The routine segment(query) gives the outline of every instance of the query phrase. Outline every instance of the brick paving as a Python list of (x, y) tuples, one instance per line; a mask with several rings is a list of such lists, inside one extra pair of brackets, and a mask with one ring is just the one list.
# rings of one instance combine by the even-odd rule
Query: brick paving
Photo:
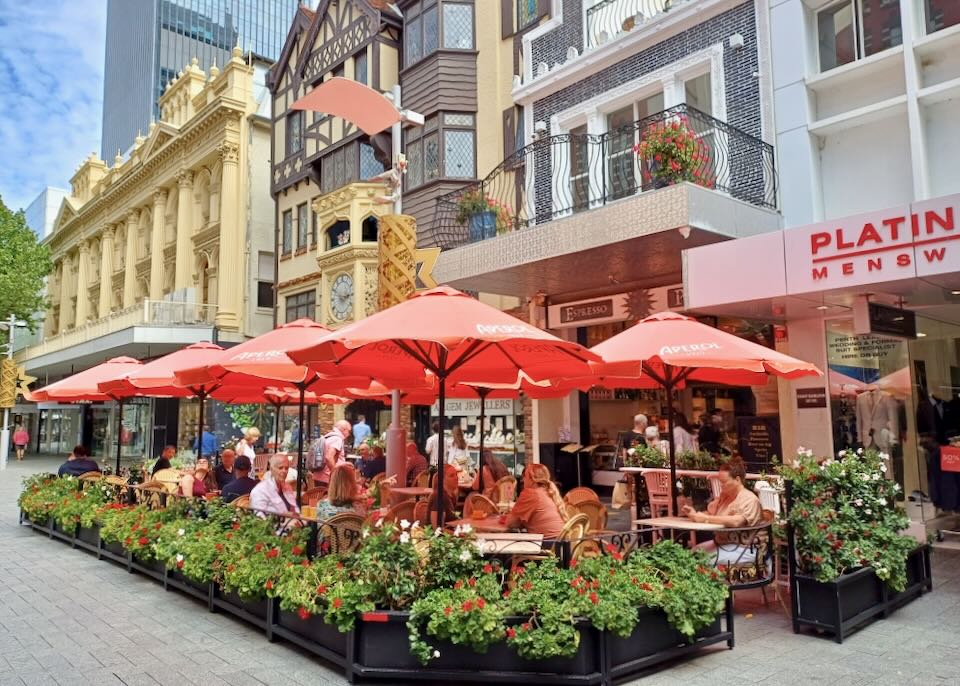
[[(18, 526), (16, 502), (22, 476), (56, 466), (54, 460), (29, 459), (0, 472), (0, 685), (144, 684), (321, 685), (346, 683), (337, 671), (281, 641), (270, 644), (261, 633), (228, 616), (208, 613), (204, 605), (174, 591), (166, 592), (155, 582)], [(732, 651), (717, 647), (698, 657), (630, 682), (650, 686), (719, 686), (744, 683), (843, 685), (960, 684), (960, 552), (938, 551), (934, 555), (935, 591), (850, 637), (843, 645), (807, 634), (795, 636), (784, 613), (774, 601), (765, 608), (753, 592), (737, 600), (737, 647)]]

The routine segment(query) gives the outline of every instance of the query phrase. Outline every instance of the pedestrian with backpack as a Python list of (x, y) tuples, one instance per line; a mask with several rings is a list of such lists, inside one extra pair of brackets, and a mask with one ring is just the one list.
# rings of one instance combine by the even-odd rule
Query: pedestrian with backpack
[(322, 460), (319, 464), (315, 463), (312, 471), (316, 485), (328, 487), (333, 470), (338, 464), (345, 463), (345, 447), (347, 438), (351, 435), (352, 428), (350, 423), (345, 420), (340, 420), (334, 423), (333, 429), (325, 434), (322, 438)]

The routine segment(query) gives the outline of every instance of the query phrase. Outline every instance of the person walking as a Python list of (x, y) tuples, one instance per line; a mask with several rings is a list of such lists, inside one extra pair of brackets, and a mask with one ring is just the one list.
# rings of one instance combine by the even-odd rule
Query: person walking
[(15, 447), (16, 457), (17, 461), (22, 461), (24, 456), (25, 449), (29, 442), (30, 438), (28, 433), (22, 424), (18, 424), (13, 435), (13, 442)]
[(365, 420), (365, 415), (359, 414), (357, 423), (353, 425), (352, 430), (354, 441), (354, 447), (359, 447), (371, 434), (372, 430)]

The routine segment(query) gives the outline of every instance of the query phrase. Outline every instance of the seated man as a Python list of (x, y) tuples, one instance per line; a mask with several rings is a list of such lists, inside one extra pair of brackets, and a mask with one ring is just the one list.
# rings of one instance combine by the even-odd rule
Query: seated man
[(219, 490), (223, 490), (235, 477), (235, 460), (236, 456), (235, 451), (226, 448), (221, 455), (221, 462), (214, 470), (214, 474)]
[(383, 448), (379, 446), (374, 446), (372, 450), (366, 449), (367, 445), (363, 444), (360, 449), (361, 460), (358, 466), (361, 475), (367, 480), (371, 479), (378, 474), (386, 472), (386, 459), (384, 453)]
[(171, 461), (176, 455), (176, 447), (172, 445), (167, 445), (163, 450), (160, 456), (156, 461), (151, 472), (151, 476), (156, 475), (160, 470), (172, 468)]
[[(745, 487), (746, 469), (741, 457), (733, 457), (725, 464), (719, 467), (718, 480), (721, 486), (720, 496), (708, 503), (706, 512), (699, 512), (687, 505), (681, 510), (682, 514), (696, 522), (718, 524), (728, 528), (752, 527), (760, 524), (763, 518), (763, 512), (758, 497)], [(713, 541), (701, 544), (697, 547), (716, 555), (715, 564), (732, 565), (750, 563), (756, 559), (756, 551), (750, 549), (750, 545), (743, 545), (733, 534), (727, 535), (717, 532)]]
[(233, 466), (233, 479), (226, 485), (222, 489), (221, 496), (224, 502), (228, 503), (232, 502), (241, 496), (250, 494), (254, 487), (259, 483), (249, 476), (252, 467), (249, 457), (242, 455), (235, 458)]
[(415, 442), (411, 441), (407, 443), (406, 452), (406, 460), (404, 474), (403, 486), (410, 486), (414, 478), (420, 473), (428, 469), (426, 458), (420, 453)]
[(262, 513), (269, 513), (281, 515), (298, 514), (299, 510), (296, 504), (296, 497), (295, 492), (290, 486), (287, 480), (289, 469), (289, 461), (286, 455), (278, 454), (271, 457), (269, 462), (270, 478), (264, 478), (250, 492), (251, 500), (250, 504), (251, 508)]
[(76, 445), (71, 452), (66, 461), (60, 467), (58, 471), (58, 476), (79, 476), (88, 472), (100, 472), (100, 468), (97, 463), (89, 458), (89, 454), (84, 446), (80, 445)]

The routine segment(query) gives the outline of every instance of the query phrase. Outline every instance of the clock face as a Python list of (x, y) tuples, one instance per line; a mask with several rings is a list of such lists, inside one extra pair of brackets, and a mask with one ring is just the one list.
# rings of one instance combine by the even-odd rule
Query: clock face
[(352, 277), (348, 274), (344, 273), (337, 276), (333, 282), (331, 289), (331, 310), (333, 315), (337, 320), (342, 321), (352, 316), (354, 296), (354, 285)]

